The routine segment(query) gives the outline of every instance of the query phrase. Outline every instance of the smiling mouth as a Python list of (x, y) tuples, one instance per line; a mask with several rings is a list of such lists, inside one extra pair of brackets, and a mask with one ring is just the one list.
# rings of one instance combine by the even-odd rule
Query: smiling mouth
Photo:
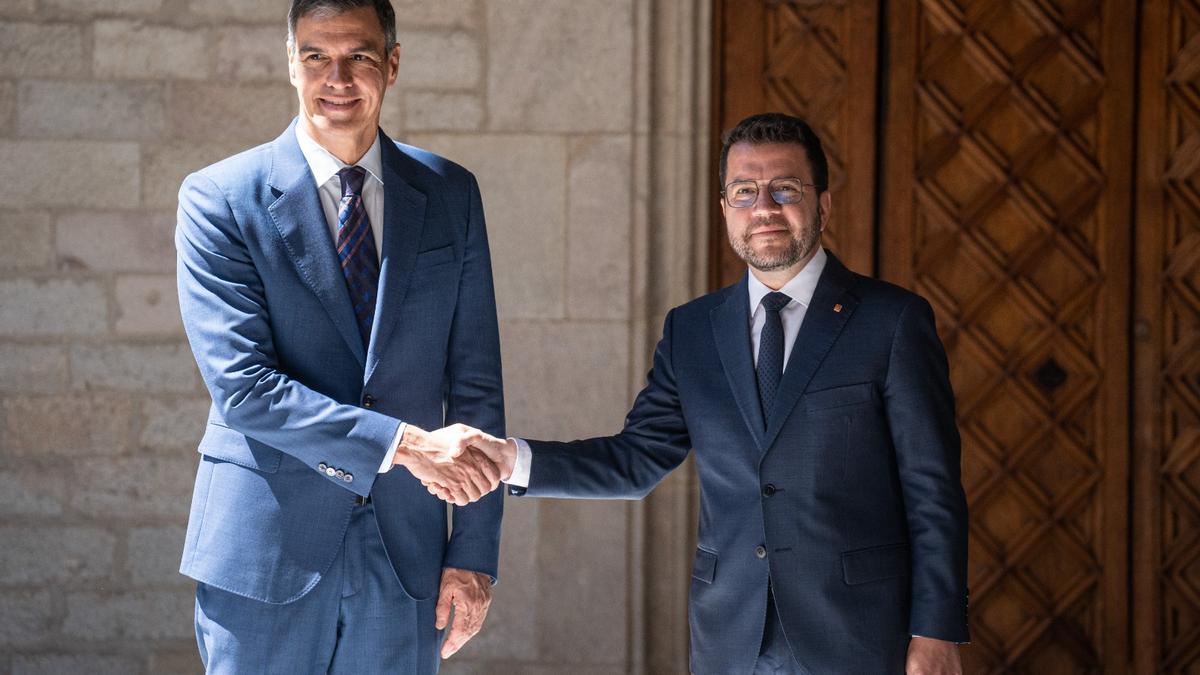
[(751, 237), (767, 235), (783, 235), (788, 231), (785, 229), (766, 229), (764, 230), (759, 230), (751, 233)]
[(343, 101), (337, 101), (325, 98), (318, 98), (319, 101), (323, 107), (332, 110), (339, 110), (343, 111), (351, 109), (358, 105), (361, 99), (351, 99)]

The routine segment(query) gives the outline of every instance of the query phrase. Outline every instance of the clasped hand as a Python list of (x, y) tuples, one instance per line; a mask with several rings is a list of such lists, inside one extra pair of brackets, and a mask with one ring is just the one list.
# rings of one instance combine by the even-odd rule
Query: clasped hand
[(502, 467), (506, 442), (479, 430), (462, 424), (456, 424), (431, 432), (423, 430), (410, 424), (406, 428), (396, 453), (395, 464), (403, 466), (433, 494), (446, 501), (461, 506), (475, 501), (494, 490), (511, 470), (504, 472)]

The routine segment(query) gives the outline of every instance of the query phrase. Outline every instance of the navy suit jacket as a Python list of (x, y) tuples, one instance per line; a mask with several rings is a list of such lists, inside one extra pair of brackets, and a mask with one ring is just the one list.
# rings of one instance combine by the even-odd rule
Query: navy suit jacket
[(364, 349), (313, 176), (294, 136), (295, 123), (277, 139), (190, 175), (181, 186), (177, 233), (179, 299), (187, 336), (213, 401), (204, 437), (180, 571), (203, 583), (267, 603), (291, 603), (313, 588), (336, 558), (357, 495), (372, 495), (382, 540), (402, 587), (416, 600), (436, 596), (443, 565), (496, 575), (502, 495), (494, 494), (454, 512), (452, 537), (447, 537), (447, 508), (402, 467), (377, 473), (401, 421), (431, 429), (459, 421), (498, 435), (504, 434), (500, 353), (490, 261), (479, 191), (470, 172), (431, 153), (393, 142), (380, 132), (385, 202), (383, 227), (378, 305), (368, 349)]
[(960, 448), (946, 358), (927, 301), (896, 286), (855, 274), (830, 255), (789, 358), (774, 406), (763, 420), (753, 368), (747, 279), (670, 311), (647, 381), (618, 435), (566, 443), (530, 441), (533, 457), (527, 495), (582, 498), (641, 498), (694, 449), (700, 484), (700, 519), (689, 600), (692, 672), (700, 674), (751, 673), (762, 641), (769, 580), (787, 640), (797, 661), (813, 675), (836, 673), (902, 673), (911, 634), (962, 642), (968, 639), (966, 613), (967, 509), (960, 479)]

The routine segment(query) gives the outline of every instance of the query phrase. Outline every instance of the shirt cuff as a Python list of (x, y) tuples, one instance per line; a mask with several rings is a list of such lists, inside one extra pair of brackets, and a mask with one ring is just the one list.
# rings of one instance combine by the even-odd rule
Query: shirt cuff
[(381, 474), (386, 473), (394, 466), (394, 459), (407, 425), (402, 421), (398, 428), (390, 446), (377, 472)]
[(511, 438), (507, 440), (514, 441), (517, 447), (517, 454), (513, 470), (509, 478), (504, 482), (508, 485), (523, 488), (528, 488), (532, 458), (532, 453), (528, 444), (524, 439), (516, 438)]

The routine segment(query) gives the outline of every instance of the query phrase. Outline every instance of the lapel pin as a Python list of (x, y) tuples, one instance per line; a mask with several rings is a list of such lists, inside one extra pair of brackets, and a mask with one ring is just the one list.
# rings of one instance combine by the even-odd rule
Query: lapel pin
[(834, 305), (833, 309), (835, 313), (839, 313), (843, 310), (843, 305), (839, 303)]

